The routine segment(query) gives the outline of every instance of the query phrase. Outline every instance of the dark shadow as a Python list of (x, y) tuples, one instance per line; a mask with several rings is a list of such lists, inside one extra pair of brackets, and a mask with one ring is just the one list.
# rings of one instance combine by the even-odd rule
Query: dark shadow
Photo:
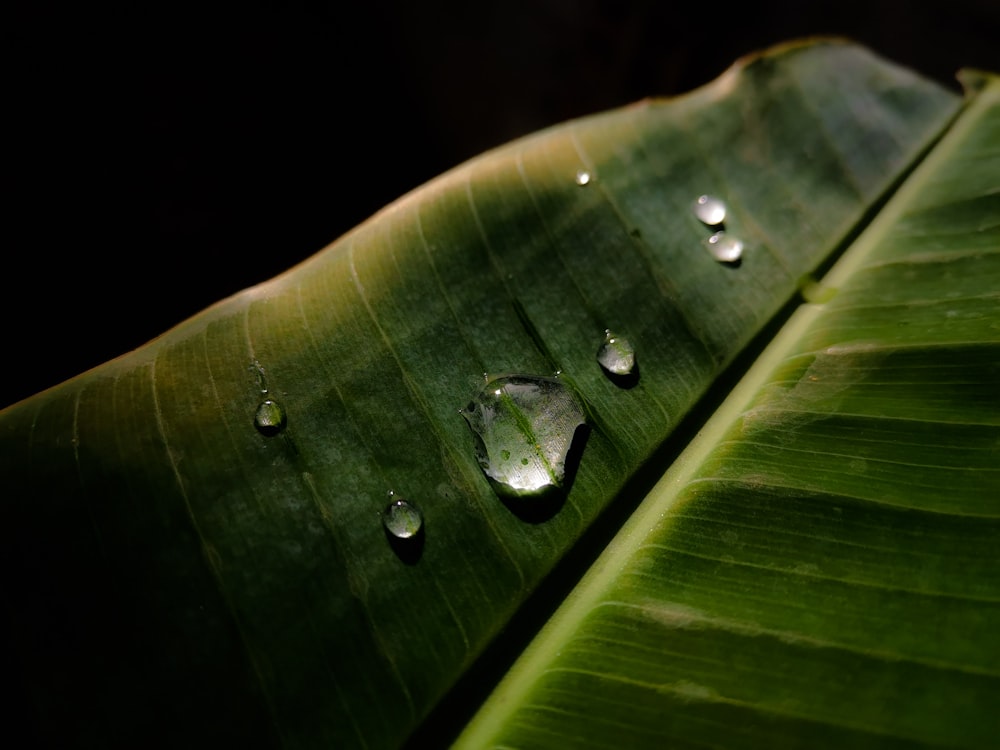
[(605, 376), (614, 384), (621, 389), (628, 390), (633, 388), (638, 384), (640, 377), (640, 369), (637, 361), (631, 371), (625, 374), (616, 374), (604, 369)]
[(259, 433), (266, 437), (274, 437), (281, 433), (285, 426), (285, 422), (283, 420), (282, 422), (273, 424), (267, 423), (256, 423), (255, 426)]
[(584, 448), (592, 428), (588, 423), (585, 422), (578, 426), (576, 430), (565, 460), (566, 480), (565, 478), (564, 486), (567, 491), (579, 468)]
[(504, 492), (500, 484), (490, 480), (498, 496), (507, 508), (522, 521), (533, 524), (543, 523), (556, 515), (563, 506), (566, 498), (566, 490), (562, 487), (549, 487), (537, 493), (515, 495)]
[(413, 565), (417, 563), (422, 556), (425, 540), (425, 534), (422, 526), (414, 536), (406, 538), (401, 538), (394, 535), (386, 529), (384, 529), (386, 538), (390, 547), (396, 555), (404, 564)]

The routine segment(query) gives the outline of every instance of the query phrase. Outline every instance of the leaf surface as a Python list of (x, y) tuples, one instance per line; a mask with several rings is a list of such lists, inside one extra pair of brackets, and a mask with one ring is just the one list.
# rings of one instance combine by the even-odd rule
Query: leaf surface
[(1000, 731), (1000, 553), (1000, 224), (1000, 80), (994, 76), (949, 133), (833, 269), (825, 282), (838, 291), (829, 301), (800, 309), (627, 525), (457, 743), (460, 748), (554, 746), (553, 737), (569, 747), (992, 747)]
[[(747, 344), (796, 295), (800, 279), (836, 252), (956, 115), (960, 98), (852, 44), (820, 42), (788, 45), (739, 63), (719, 80), (674, 101), (652, 101), (568, 123), (485, 154), (408, 195), (295, 269), (219, 303), (132, 353), (0, 412), (0, 464), (5, 482), (8, 619), (41, 731), (59, 744), (138, 746), (154, 735), (167, 745), (217, 742), (294, 747), (395, 747), (404, 740)], [(589, 426), (563, 486), (542, 514), (500, 500), (477, 461), (474, 438), (459, 411), (482, 386), (484, 373), (556, 377), (584, 403)], [(724, 197), (727, 229), (747, 247), (739, 267), (717, 263), (701, 245), (711, 231), (693, 216), (691, 202), (703, 192)], [(606, 376), (595, 358), (607, 328), (627, 337), (635, 346), (640, 376), (628, 388)], [(422, 509), (425, 527), (414, 548), (389, 544), (380, 519), (391, 492)], [(926, 239), (943, 204), (931, 204), (904, 230)], [(972, 336), (976, 298), (949, 306)], [(253, 422), (265, 399), (284, 412), (262, 431)], [(928, 311), (905, 300), (917, 344)], [(869, 464), (884, 484), (906, 475), (874, 458)], [(958, 481), (972, 464), (941, 454)], [(954, 508), (966, 510), (975, 499), (956, 493)], [(972, 227), (982, 216), (958, 206)]]

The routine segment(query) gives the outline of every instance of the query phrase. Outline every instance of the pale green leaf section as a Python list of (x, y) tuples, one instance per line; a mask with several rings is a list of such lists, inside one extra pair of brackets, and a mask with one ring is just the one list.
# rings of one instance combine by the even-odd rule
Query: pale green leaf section
[[(137, 351), (0, 412), (5, 613), (39, 731), (55, 746), (172, 746), (388, 748), (402, 743), (733, 359), (795, 294), (798, 280), (828, 259), (949, 124), (960, 104), (959, 97), (850, 43), (820, 42), (785, 46), (737, 64), (719, 80), (676, 100), (652, 101), (571, 122), (489, 152), (416, 190), (293, 270), (211, 307)], [(583, 404), (590, 430), (548, 508), (514, 507), (498, 498), (477, 462), (474, 437), (459, 412), (482, 385), (484, 373), (551, 377), (558, 371)], [(725, 228), (746, 242), (739, 268), (717, 264), (701, 245), (708, 231), (690, 211), (701, 193), (723, 196), (729, 208)], [(608, 328), (627, 338), (636, 349), (639, 379), (630, 388), (605, 376), (595, 356)], [(388, 543), (381, 519), (390, 491), (423, 511), (423, 533), (409, 546)], [(265, 398), (279, 406), (285, 418), (259, 431), (253, 417)], [(891, 482), (904, 468), (869, 457), (873, 481)], [(958, 479), (974, 465), (941, 452)], [(972, 334), (966, 299), (950, 307)], [(932, 206), (906, 230), (925, 237), (920, 221), (934, 223)], [(973, 498), (959, 494), (952, 505), (972, 513)]]
[(838, 292), (826, 303), (801, 307), (648, 498), (480, 711), (457, 744), (457, 748), (870, 747), (995, 747), (1000, 731), (1000, 324), (1000, 79), (993, 77), (949, 132), (823, 281)]

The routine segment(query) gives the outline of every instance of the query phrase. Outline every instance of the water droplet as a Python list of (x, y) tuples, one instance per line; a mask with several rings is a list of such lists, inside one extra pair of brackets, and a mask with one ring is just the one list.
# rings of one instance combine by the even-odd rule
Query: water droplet
[(577, 185), (581, 186), (585, 186), (589, 184), (592, 180), (592, 176), (590, 172), (585, 170), (579, 170), (576, 174), (576, 181)]
[(725, 203), (720, 199), (710, 195), (701, 195), (694, 202), (692, 208), (697, 218), (706, 225), (713, 226), (721, 224), (725, 219), (727, 209)]
[(523, 375), (509, 375), (491, 379), (472, 400), (476, 408), (461, 411), (476, 439), (476, 457), (485, 474), (496, 483), (498, 490), (515, 495), (538, 493), (553, 487), (561, 487), (566, 477), (566, 462), (577, 428), (585, 424), (584, 412), (576, 398), (564, 383), (554, 378)]
[(386, 532), (396, 539), (413, 539), (419, 535), (423, 527), (423, 514), (416, 506), (404, 499), (395, 497), (394, 493), (389, 491), (390, 502), (383, 512), (382, 519)]
[(254, 423), (259, 432), (267, 436), (272, 436), (277, 434), (284, 428), (286, 421), (286, 416), (284, 410), (275, 400), (269, 398), (262, 401), (259, 405), (255, 414)]
[(635, 366), (635, 351), (629, 340), (614, 333), (610, 330), (606, 330), (604, 340), (597, 352), (597, 359), (602, 368), (611, 375), (624, 376), (631, 374)]
[(727, 263), (734, 263), (740, 260), (744, 248), (743, 243), (739, 238), (729, 235), (722, 231), (718, 231), (704, 241), (705, 246), (717, 261)]

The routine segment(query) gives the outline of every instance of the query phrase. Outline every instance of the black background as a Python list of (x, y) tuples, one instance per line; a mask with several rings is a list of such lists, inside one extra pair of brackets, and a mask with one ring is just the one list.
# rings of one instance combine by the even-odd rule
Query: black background
[(997, 0), (717, 3), (539, 0), (535, 2), (425, 1), (261, 7), (214, 18), (203, 9), (98, 14), (91, 7), (65, 12), (34, 7), (6, 12), (4, 97), (6, 210), (1, 303), (0, 408), (139, 346), (212, 303), (290, 268), (404, 193), (480, 152), (540, 128), (652, 96), (681, 93), (713, 79), (740, 56), (778, 42), (810, 35), (845, 35), (958, 91), (955, 74), (961, 66), (1000, 71), (1000, 4)]

